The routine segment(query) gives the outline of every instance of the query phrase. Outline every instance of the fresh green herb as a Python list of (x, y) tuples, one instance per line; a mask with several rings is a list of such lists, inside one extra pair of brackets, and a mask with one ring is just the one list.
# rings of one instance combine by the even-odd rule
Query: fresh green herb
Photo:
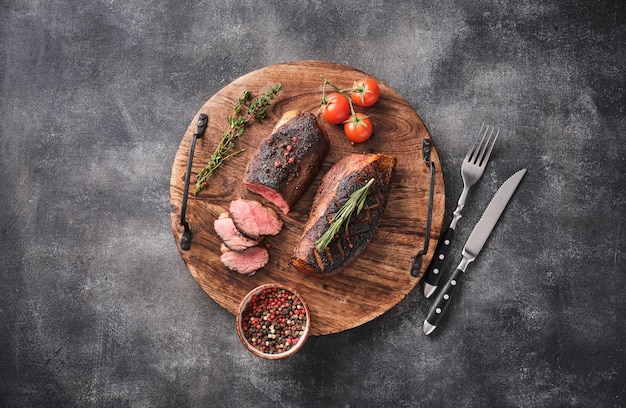
[(357, 216), (360, 213), (365, 203), (370, 187), (374, 181), (373, 177), (367, 184), (352, 193), (348, 200), (344, 204), (341, 208), (333, 217), (330, 222), (330, 226), (320, 238), (316, 242), (316, 247), (319, 252), (323, 251), (331, 242), (339, 231), (341, 226), (345, 224), (345, 230), (347, 231), (350, 220), (356, 209)]
[(233, 110), (233, 114), (227, 118), (229, 125), (228, 129), (224, 132), (219, 143), (206, 166), (198, 173), (196, 183), (195, 194), (198, 194), (202, 189), (208, 185), (208, 180), (222, 163), (231, 157), (244, 151), (245, 149), (236, 150), (234, 141), (243, 134), (245, 129), (255, 121), (259, 122), (267, 117), (267, 108), (275, 97), (282, 89), (282, 85), (278, 83), (263, 95), (252, 99), (251, 93), (247, 90), (243, 92)]

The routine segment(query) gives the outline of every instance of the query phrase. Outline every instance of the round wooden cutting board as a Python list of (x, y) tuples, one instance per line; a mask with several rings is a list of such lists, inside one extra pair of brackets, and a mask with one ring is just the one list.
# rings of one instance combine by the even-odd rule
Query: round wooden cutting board
[[(322, 335), (339, 332), (366, 323), (386, 312), (406, 296), (418, 283), (433, 255), (443, 222), (445, 202), (444, 182), (437, 150), (432, 148), (431, 158), (436, 166), (435, 190), (429, 250), (423, 261), (420, 277), (411, 277), (410, 268), (414, 257), (424, 245), (430, 175), (429, 167), (422, 160), (422, 141), (430, 136), (420, 118), (405, 99), (380, 80), (381, 97), (377, 104), (369, 108), (356, 108), (372, 117), (374, 132), (369, 141), (353, 146), (343, 134), (342, 127), (329, 125), (320, 118), (320, 124), (328, 130), (331, 147), (320, 173), (294, 208), (286, 215), (260, 197), (243, 188), (242, 179), (247, 162), (262, 140), (270, 135), (274, 126), (284, 112), (291, 110), (318, 112), (322, 94), (322, 75), (339, 87), (349, 88), (353, 82), (367, 74), (347, 66), (317, 61), (299, 61), (266, 67), (238, 78), (209, 99), (192, 120), (182, 139), (173, 164), (170, 186), (171, 219), (174, 238), (189, 271), (204, 291), (221, 306), (234, 314), (240, 301), (248, 291), (259, 285), (272, 282), (281, 283), (298, 291), (309, 305), (311, 316), (311, 335)], [(397, 162), (387, 206), (376, 233), (364, 252), (342, 272), (332, 277), (322, 279), (302, 274), (289, 264), (289, 258), (299, 239), (321, 177), (336, 162), (347, 155), (362, 152), (381, 152), (397, 157)], [(270, 254), (270, 263), (251, 277), (228, 270), (220, 261), (220, 240), (213, 228), (214, 220), (229, 207), (230, 201), (241, 197), (258, 200), (275, 209), (284, 222), (284, 229), (276, 236), (266, 238)], [(205, 166), (227, 127), (227, 119), (243, 90), (250, 90), (254, 97), (262, 94), (277, 83), (281, 83), (283, 88), (270, 107), (268, 118), (262, 122), (252, 124), (236, 142), (238, 148), (245, 148), (244, 152), (230, 159), (218, 169), (209, 181), (209, 186), (194, 196), (195, 176)], [(198, 139), (195, 149), (186, 215), (192, 231), (192, 242), (189, 250), (180, 249), (180, 240), (183, 229), (180, 225), (180, 213), (186, 168), (190, 146), (200, 113), (208, 114), (208, 127), (203, 137)]]

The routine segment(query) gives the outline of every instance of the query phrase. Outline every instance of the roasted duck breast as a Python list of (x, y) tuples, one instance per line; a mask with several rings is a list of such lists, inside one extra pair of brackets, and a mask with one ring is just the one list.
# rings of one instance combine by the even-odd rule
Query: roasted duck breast
[(255, 246), (246, 249), (240, 252), (234, 251), (227, 251), (222, 254), (220, 258), (221, 262), (229, 269), (239, 273), (249, 275), (264, 267), (269, 262), (269, 252), (263, 247)]
[(264, 139), (248, 163), (245, 172), (243, 183), (249, 190), (262, 196), (282, 210), (286, 215), (304, 193), (318, 172), (330, 147), (330, 141), (325, 129), (318, 122), (313, 114), (290, 111), (285, 113), (268, 138)]
[[(324, 176), (316, 193), (304, 231), (299, 243), (292, 254), (290, 262), (299, 270), (305, 273), (321, 277), (334, 275), (350, 264), (367, 246), (374, 234), (385, 209), (391, 185), (391, 180), (396, 161), (394, 157), (382, 154), (352, 154), (337, 162)], [(337, 234), (327, 247), (320, 251), (316, 248), (316, 241), (329, 229), (331, 220), (349, 198), (351, 194), (368, 183), (373, 177), (374, 181), (370, 187), (363, 208), (359, 214), (354, 213), (347, 226), (342, 226)]]
[(232, 219), (226, 212), (213, 222), (215, 231), (221, 239), (225, 246), (231, 250), (240, 252), (250, 247), (256, 246), (262, 241), (262, 237), (253, 240), (243, 235), (236, 227)]
[(268, 207), (264, 206), (259, 202), (255, 200), (239, 199), (231, 201), (229, 208), (229, 214), (236, 229), (245, 237), (251, 240), (258, 240), (267, 235), (277, 235), (281, 230), (283, 226), (283, 222), (278, 217), (275, 211)]

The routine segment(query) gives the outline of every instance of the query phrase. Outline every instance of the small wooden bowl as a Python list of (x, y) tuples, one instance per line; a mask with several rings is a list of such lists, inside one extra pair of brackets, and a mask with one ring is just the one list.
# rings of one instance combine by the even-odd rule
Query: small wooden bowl
[[(303, 345), (308, 337), (310, 325), (310, 315), (308, 307), (300, 295), (293, 290), (283, 285), (270, 283), (259, 286), (248, 292), (239, 305), (236, 317), (237, 333), (244, 346), (251, 352), (260, 357), (268, 359), (280, 359), (288, 357), (296, 353)], [(254, 315), (252, 308), (261, 313), (260, 317)], [(273, 303), (274, 311), (270, 310), (268, 303)], [(276, 304), (282, 305), (276, 309)]]

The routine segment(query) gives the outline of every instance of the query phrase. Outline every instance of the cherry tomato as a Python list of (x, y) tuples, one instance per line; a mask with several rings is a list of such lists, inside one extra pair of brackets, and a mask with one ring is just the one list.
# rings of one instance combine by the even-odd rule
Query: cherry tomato
[(353, 86), (350, 92), (351, 100), (357, 105), (361, 107), (367, 107), (371, 106), (377, 102), (380, 96), (380, 90), (378, 85), (375, 80), (368, 77), (354, 82)]
[(355, 115), (351, 115), (348, 119), (344, 124), (344, 132), (350, 141), (357, 143), (363, 142), (369, 139), (372, 134), (373, 130), (373, 126), (371, 121), (369, 117), (362, 113), (356, 113)]
[(332, 93), (327, 96), (325, 101), (322, 104), (322, 116), (327, 123), (334, 124), (339, 124), (345, 121), (350, 115), (350, 106), (347, 98), (339, 93)]

